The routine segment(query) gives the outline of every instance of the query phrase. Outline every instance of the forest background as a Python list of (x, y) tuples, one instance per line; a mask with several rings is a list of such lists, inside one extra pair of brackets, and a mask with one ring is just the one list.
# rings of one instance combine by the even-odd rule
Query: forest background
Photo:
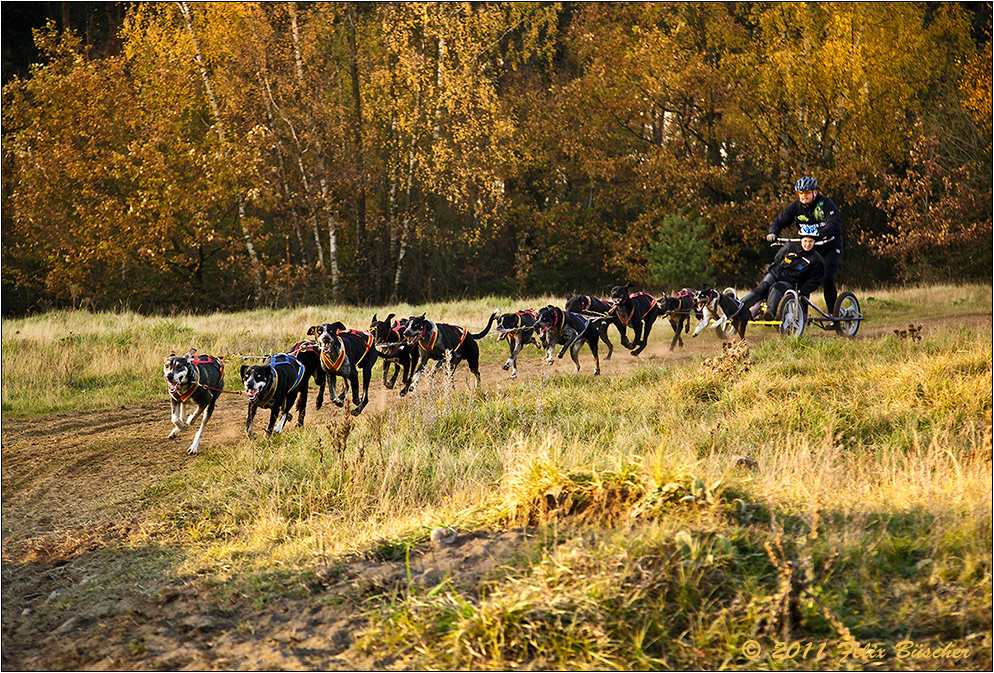
[[(793, 196), (791, 185), (800, 174), (814, 175), (842, 211), (846, 241), (840, 280), (850, 286), (989, 279), (992, 266), (992, 100), (991, 3), (4, 3), (3, 10), (2, 209), (2, 309), (7, 316), (66, 306), (153, 311), (208, 310), (323, 303), (420, 302), (497, 293), (506, 295), (603, 291), (624, 279), (656, 292), (709, 283), (752, 285), (771, 253), (762, 239), (771, 220)], [(33, 43), (21, 41), (33, 23)]]

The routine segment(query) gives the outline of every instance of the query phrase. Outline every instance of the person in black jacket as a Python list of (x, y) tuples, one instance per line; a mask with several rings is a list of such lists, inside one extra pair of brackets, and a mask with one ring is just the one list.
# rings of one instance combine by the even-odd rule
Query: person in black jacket
[(775, 240), (782, 229), (795, 224), (799, 227), (806, 224), (815, 225), (818, 229), (817, 248), (824, 262), (824, 295), (827, 311), (832, 313), (837, 297), (837, 291), (834, 280), (839, 264), (843, 243), (840, 212), (833, 201), (819, 192), (817, 180), (812, 177), (804, 176), (796, 182), (794, 188), (798, 198), (787, 206), (772, 223), (766, 238), (771, 242)]
[(824, 263), (822, 257), (814, 248), (818, 238), (818, 228), (812, 224), (801, 225), (800, 242), (791, 242), (781, 248), (760, 284), (741, 299), (742, 305), (732, 320), (766, 297), (769, 314), (768, 319), (773, 319), (780, 301), (787, 290), (794, 289), (806, 298), (821, 285), (824, 275)]

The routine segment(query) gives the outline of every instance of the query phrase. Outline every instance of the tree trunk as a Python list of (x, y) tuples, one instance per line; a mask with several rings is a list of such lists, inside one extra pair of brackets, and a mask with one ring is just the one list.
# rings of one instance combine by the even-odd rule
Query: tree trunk
[[(185, 22), (193, 43), (195, 54), (195, 60), (199, 68), (214, 117), (222, 147), (226, 145), (226, 140), (218, 105), (200, 49), (198, 40), (194, 31), (190, 12), (186, 2), (177, 2)], [(238, 213), (239, 221), (254, 276), (257, 294), (257, 299), (261, 299), (263, 292), (263, 278), (261, 266), (251, 235), (245, 225), (244, 204), (244, 195), (238, 194)]]
[(357, 233), (355, 245), (360, 294), (366, 302), (370, 297), (370, 277), (365, 239), (366, 235), (366, 185), (362, 134), (363, 128), (362, 107), (359, 75), (356, 4), (351, 2), (348, 9), (348, 38), (350, 53), (349, 65), (353, 104), (353, 135), (355, 171), (357, 181), (356, 198), (356, 225)]
[[(314, 138), (315, 164), (320, 191), (321, 203), (327, 217), (329, 234), (329, 267), (331, 276), (333, 298), (338, 299), (340, 295), (340, 283), (338, 261), (337, 229), (330, 201), (330, 195), (326, 178), (326, 167), (322, 143), (319, 135), (314, 128), (313, 118), (305, 110), (306, 122), (310, 131), (310, 136)], [(291, 29), (293, 40), (296, 71), (301, 98), (305, 99), (306, 83), (304, 75), (302, 54), (300, 48), (299, 32), (295, 2), (288, 2), (288, 9), (291, 20)], [(316, 215), (313, 221), (316, 241), (319, 252), (319, 264), (323, 266), (323, 254), (320, 240)], [(302, 162), (300, 168), (303, 178), (307, 182)], [(310, 195), (310, 187), (306, 187)]]

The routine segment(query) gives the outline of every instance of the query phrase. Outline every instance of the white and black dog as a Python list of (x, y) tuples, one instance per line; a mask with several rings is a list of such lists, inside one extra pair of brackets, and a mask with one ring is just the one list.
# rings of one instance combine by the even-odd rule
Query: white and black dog
[(504, 370), (511, 370), (510, 378), (515, 379), (517, 375), (516, 359), (525, 345), (531, 343), (540, 349), (545, 349), (544, 336), (542, 345), (534, 339), (537, 315), (536, 311), (529, 309), (510, 313), (501, 314), (496, 321), (496, 328), (499, 333), (498, 340), (507, 339), (510, 351), (509, 359), (503, 365)]
[(256, 436), (251, 427), (258, 408), (267, 408), (272, 411), (266, 431), (266, 435), (280, 434), (287, 423), (291, 420), (290, 410), (296, 399), (305, 374), (305, 368), (296, 358), (285, 353), (270, 355), (268, 362), (261, 365), (241, 366), (241, 376), (249, 403), (245, 432), (250, 437)]
[(498, 314), (496, 310), (491, 315), (485, 328), (476, 334), (463, 327), (442, 323), (436, 323), (426, 318), (426, 314), (409, 318), (403, 333), (405, 339), (412, 343), (416, 342), (419, 346), (420, 362), (413, 377), (412, 388), (416, 385), (428, 360), (437, 360), (435, 370), (442, 368), (448, 354), (450, 373), (454, 371), (459, 362), (465, 360), (478, 385), (481, 379), (479, 371), (479, 347), (476, 342), (488, 334)]
[(547, 340), (546, 364), (553, 364), (552, 352), (555, 345), (559, 344), (564, 345), (557, 357), (561, 359), (568, 349), (575, 366), (575, 373), (579, 373), (580, 367), (578, 353), (584, 343), (588, 345), (595, 360), (595, 376), (600, 374), (598, 351), (598, 339), (602, 318), (591, 318), (575, 313), (563, 311), (557, 307), (549, 305), (539, 311), (536, 321), (536, 328)]
[[(312, 326), (308, 331), (308, 335), (314, 334), (321, 350), (321, 365), (327, 376), (331, 376), (332, 402), (340, 407), (344, 405), (344, 396), (351, 384), (353, 405), (351, 415), (358, 416), (368, 403), (368, 390), (372, 373), (372, 368), (378, 357), (372, 333), (346, 329), (342, 322), (336, 322)], [(338, 395), (335, 377), (340, 377), (345, 381), (342, 393)], [(359, 372), (363, 375), (361, 396), (360, 394)]]
[[(170, 439), (175, 438), (180, 431), (193, 423), (198, 416), (202, 416), (201, 424), (188, 450), (188, 454), (197, 454), (203, 431), (214, 410), (216, 401), (220, 395), (223, 387), (224, 365), (220, 359), (207, 355), (195, 356), (196, 349), (191, 349), (185, 356), (179, 356), (172, 352), (164, 361), (164, 377), (168, 386), (171, 402), (171, 418), (174, 428), (168, 435)], [(184, 420), (184, 408), (185, 404), (196, 405), (197, 409)]]
[(695, 293), (695, 303), (697, 307), (703, 313), (703, 317), (691, 337), (695, 337), (709, 326), (720, 328), (730, 322), (741, 339), (745, 339), (745, 333), (750, 315), (748, 311), (743, 311), (741, 316), (734, 318), (741, 305), (739, 301), (733, 296), (705, 287)]

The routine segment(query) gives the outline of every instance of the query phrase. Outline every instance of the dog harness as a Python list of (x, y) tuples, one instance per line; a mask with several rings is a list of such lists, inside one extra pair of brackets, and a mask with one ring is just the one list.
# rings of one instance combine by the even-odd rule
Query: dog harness
[(529, 327), (522, 324), (523, 322), (522, 316), (526, 315), (531, 316), (535, 321), (537, 318), (537, 314), (534, 310), (528, 309), (526, 310), (518, 311), (513, 314), (516, 318), (516, 324), (506, 330), (498, 336), (498, 340), (508, 339), (512, 336), (525, 329), (529, 329)]
[[(343, 363), (346, 356), (345, 345), (340, 336), (337, 337), (339, 344), (339, 355), (333, 362), (326, 352), (322, 350), (320, 356), (325, 369), (337, 372)], [(363, 355), (353, 364), (358, 367), (372, 348), (374, 344), (374, 337), (372, 333), (354, 330), (339, 331), (338, 334), (350, 334), (365, 340), (365, 349)]]
[(393, 325), (388, 332), (388, 336), (395, 337), (392, 341), (395, 345), (385, 351), (376, 348), (382, 357), (391, 358), (397, 355), (405, 345), (403, 342), (404, 338), (401, 332), (402, 328), (406, 326), (407, 319), (395, 321)]
[[(184, 403), (189, 399), (200, 386), (199, 380), (200, 374), (199, 365), (208, 364), (212, 364), (219, 367), (220, 373), (219, 378), (223, 380), (224, 370), (224, 365), (223, 361), (215, 357), (208, 355), (195, 355), (190, 361), (192, 366), (193, 374), (193, 379), (190, 383), (190, 387), (183, 393), (170, 391), (170, 397), (177, 402)], [(217, 389), (206, 386), (202, 386), (208, 389), (215, 390)]]
[(296, 366), (297, 374), (296, 379), (292, 385), (287, 389), (287, 394), (291, 393), (298, 387), (302, 380), (305, 372), (303, 365), (292, 355), (285, 353), (275, 354), (270, 356), (269, 367), (272, 374), (270, 385), (265, 388), (260, 396), (261, 400), (256, 402), (257, 406), (266, 407), (272, 400), (278, 388), (279, 382), (279, 377), (276, 365), (292, 365)]
[(295, 358), (301, 353), (314, 352), (318, 351), (319, 347), (317, 342), (313, 340), (303, 340), (305, 341), (298, 342), (288, 353)]
[[(651, 299), (650, 303), (646, 311), (638, 320), (643, 320), (648, 313), (656, 306), (657, 300), (654, 296), (646, 292), (631, 293), (625, 301), (630, 301), (638, 297), (646, 296)], [(629, 313), (627, 317), (623, 316), (619, 313), (619, 318), (623, 325), (627, 326), (629, 321), (632, 319), (633, 314)], [(616, 306), (620, 306), (623, 304), (619, 302)]]
[[(434, 322), (426, 321), (426, 325), (419, 343), (420, 347), (427, 352), (431, 352), (434, 350), (438, 334), (438, 329)], [(442, 325), (461, 331), (458, 344), (453, 348), (448, 350), (457, 350), (464, 342), (469, 331), (464, 328), (443, 323)], [(432, 326), (431, 338), (426, 346), (425, 339), (428, 329), (428, 325)]]

